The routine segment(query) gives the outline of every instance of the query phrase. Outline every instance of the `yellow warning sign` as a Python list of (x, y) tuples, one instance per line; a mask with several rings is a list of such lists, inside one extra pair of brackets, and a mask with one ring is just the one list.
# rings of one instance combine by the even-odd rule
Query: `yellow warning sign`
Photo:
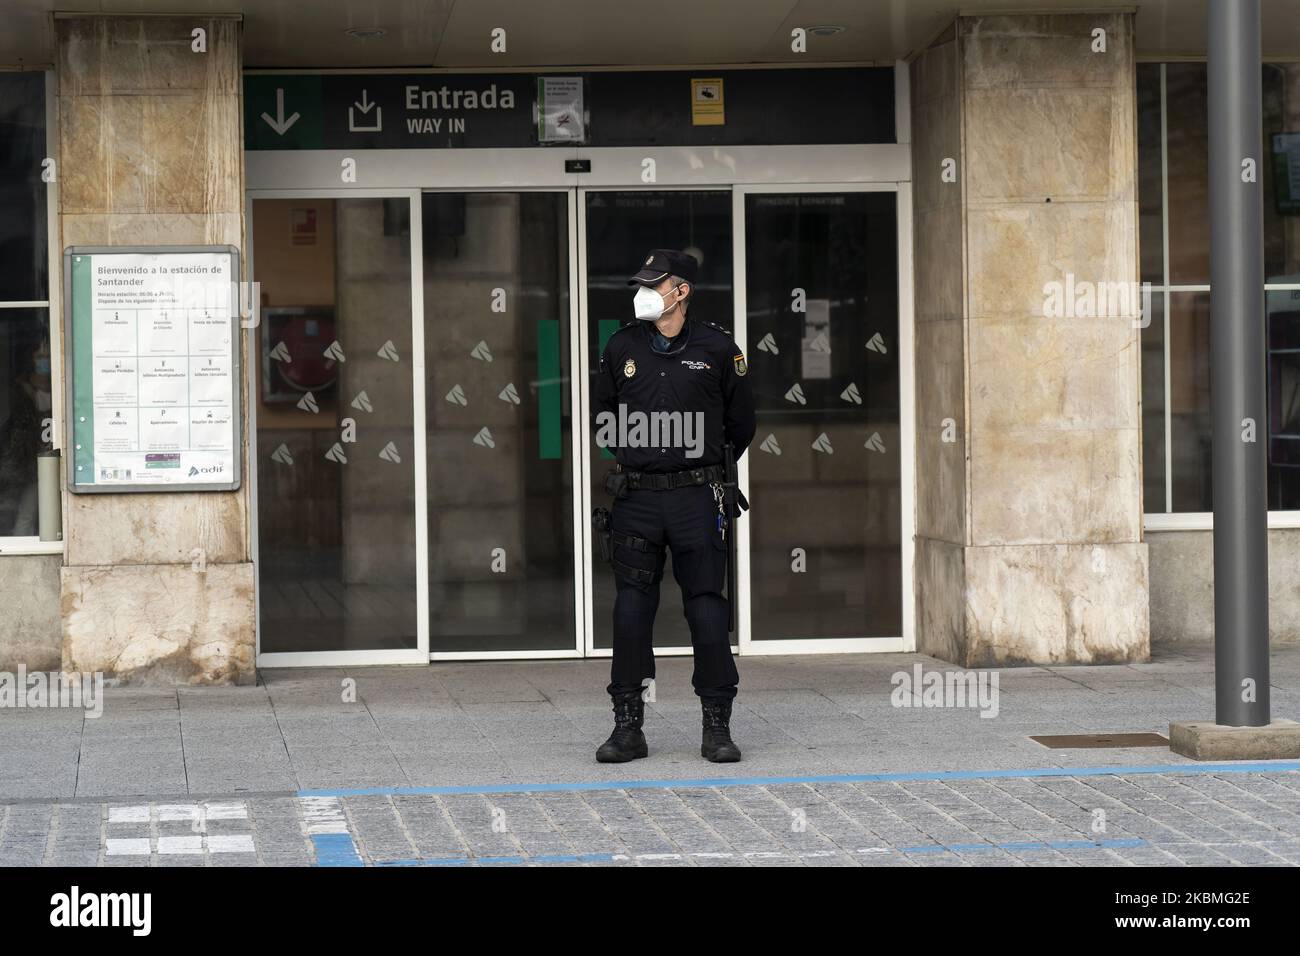
[(725, 125), (723, 78), (691, 78), (692, 125)]

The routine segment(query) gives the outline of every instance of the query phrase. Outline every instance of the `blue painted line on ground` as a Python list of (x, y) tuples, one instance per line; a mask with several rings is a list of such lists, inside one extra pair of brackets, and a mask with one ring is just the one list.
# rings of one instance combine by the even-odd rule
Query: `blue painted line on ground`
[(346, 788), (298, 791), (299, 796), (427, 795), (457, 795), (695, 788), (714, 788), (803, 784), (943, 781), (1018, 778), (1084, 777), (1145, 774), (1204, 775), (1230, 773), (1271, 773), (1300, 771), (1300, 761), (1264, 761), (1211, 764), (1186, 764), (1014, 769), (1010, 770), (969, 770), (776, 777), (754, 777), (642, 780), (454, 786)]
[(313, 834), (311, 838), (316, 852), (316, 867), (356, 867), (364, 865), (358, 853), (354, 842), (349, 833), (330, 833), (328, 834)]
[(588, 854), (545, 854), (534, 856), (490, 857), (477, 858), (465, 857), (433, 858), (429, 859), (408, 859), (388, 861), (376, 861), (375, 866), (456, 866), (479, 865), (519, 865), (533, 863), (606, 862), (612, 862), (616, 855), (609, 853), (590, 853)]
[(897, 848), (899, 852), (908, 853), (937, 852), (971, 852), (1001, 850), (1010, 851), (1105, 849), (1128, 848), (1146, 845), (1148, 841), (1138, 838), (1095, 841), (1079, 840), (1047, 841), (1027, 841), (1023, 842), (943, 845), (936, 844)]
[[(1147, 840), (1134, 838), (1096, 841), (1080, 840), (1014, 842), (997, 844), (989, 843), (944, 845), (938, 844), (903, 847), (875, 847), (852, 851), (842, 851), (842, 855), (849, 856), (866, 853), (894, 852), (908, 854), (938, 852), (972, 852), (1002, 850), (1015, 851), (1058, 850), (1062, 851), (1125, 848), (1147, 845)], [(618, 859), (633, 860), (640, 856), (635, 854), (590, 853), (586, 854), (546, 854), (534, 856), (485, 857), (454, 857), (376, 861), (375, 866), (425, 867), (491, 865), (524, 865), (541, 863), (600, 862), (612, 862)], [(723, 853), (727, 857), (743, 857), (744, 853)], [(695, 854), (682, 853), (667, 855), (688, 858)], [(798, 855), (776, 851), (776, 856), (794, 856)], [(659, 859), (665, 854), (651, 854)]]

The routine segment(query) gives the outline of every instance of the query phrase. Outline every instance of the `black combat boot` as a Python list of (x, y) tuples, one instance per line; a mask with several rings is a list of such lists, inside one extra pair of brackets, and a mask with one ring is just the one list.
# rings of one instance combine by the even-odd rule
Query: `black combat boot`
[(648, 756), (647, 742), (641, 729), (644, 717), (644, 703), (641, 696), (641, 690), (612, 695), (615, 718), (615, 728), (607, 741), (598, 748), (596, 758), (598, 762), (624, 762)]
[(731, 700), (702, 698), (703, 730), (702, 737), (701, 754), (711, 762), (736, 762), (741, 760), (741, 752), (730, 736), (729, 724), (732, 708)]

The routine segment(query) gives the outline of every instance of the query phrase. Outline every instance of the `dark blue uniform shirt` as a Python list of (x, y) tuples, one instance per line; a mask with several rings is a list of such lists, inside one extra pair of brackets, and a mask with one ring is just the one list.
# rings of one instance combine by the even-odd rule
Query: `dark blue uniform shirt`
[(703, 413), (702, 454), (688, 458), (689, 449), (665, 440), (653, 446), (622, 447), (616, 441), (607, 445), (626, 469), (650, 472), (672, 472), (722, 463), (724, 442), (734, 443), (737, 460), (751, 442), (756, 430), (755, 408), (745, 358), (728, 332), (713, 324), (688, 318), (678, 336), (668, 342), (668, 352), (656, 351), (651, 340), (657, 334), (653, 322), (636, 320), (623, 326), (611, 336), (602, 355), (592, 391), (593, 426), (599, 431), (602, 411), (618, 417), (620, 404), (625, 407), (624, 416), (637, 411), (648, 417), (656, 412)]

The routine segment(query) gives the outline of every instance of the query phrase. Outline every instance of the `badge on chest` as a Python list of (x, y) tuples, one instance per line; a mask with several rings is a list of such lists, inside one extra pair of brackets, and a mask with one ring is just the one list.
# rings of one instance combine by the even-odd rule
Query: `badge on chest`
[(637, 370), (635, 361), (630, 358), (623, 364), (623, 373), (626, 378), (630, 378), (634, 376)]

